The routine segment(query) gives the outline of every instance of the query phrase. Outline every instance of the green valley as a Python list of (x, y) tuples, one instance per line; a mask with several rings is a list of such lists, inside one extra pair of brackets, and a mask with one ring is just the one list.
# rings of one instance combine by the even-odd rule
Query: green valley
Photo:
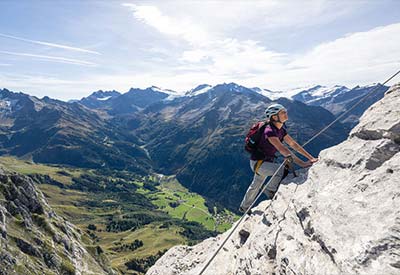
[(238, 217), (226, 210), (208, 206), (204, 198), (197, 194), (189, 191), (179, 183), (174, 176), (167, 176), (158, 174), (143, 176), (126, 171), (86, 169), (37, 164), (11, 157), (0, 157), (0, 165), (6, 169), (30, 176), (37, 183), (37, 187), (41, 190), (54, 210), (80, 229), (88, 250), (94, 255), (105, 254), (111, 263), (111, 266), (122, 274), (142, 274), (170, 247), (180, 244), (194, 244), (206, 238), (227, 230)]

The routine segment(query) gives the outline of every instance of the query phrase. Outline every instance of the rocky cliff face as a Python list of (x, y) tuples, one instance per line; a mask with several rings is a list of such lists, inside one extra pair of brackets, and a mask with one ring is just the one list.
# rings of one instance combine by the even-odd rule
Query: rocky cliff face
[(42, 193), (36, 189), (31, 178), (12, 173), (5, 172), (0, 166), (0, 275), (16, 274), (20, 275), (31, 274), (72, 274), (115, 274), (112, 270), (105, 266), (104, 258), (100, 247), (84, 246), (78, 229), (54, 212), (47, 203)]
[[(352, 131), (348, 139), (342, 143), (321, 152), (320, 161), (307, 171), (303, 171), (297, 178), (286, 180), (273, 201), (264, 201), (254, 208), (251, 215), (247, 216), (205, 272), (210, 275), (245, 274), (384, 274), (400, 274), (400, 107), (400, 83), (387, 91), (384, 98), (369, 108), (367, 112), (361, 117), (360, 122)], [(193, 247), (178, 246), (171, 249), (148, 271), (147, 275), (190, 274), (199, 274), (203, 266), (226, 237), (229, 231), (214, 238), (210, 238)], [(249, 233), (239, 235), (239, 231)]]

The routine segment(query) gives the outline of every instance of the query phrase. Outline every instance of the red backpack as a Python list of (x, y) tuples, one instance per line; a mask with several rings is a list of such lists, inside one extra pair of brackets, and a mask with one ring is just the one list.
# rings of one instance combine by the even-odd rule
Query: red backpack
[(262, 122), (258, 122), (252, 125), (252, 126), (248, 132), (245, 139), (245, 150), (250, 153), (254, 154), (258, 152), (258, 145), (263, 133), (265, 128), (268, 124), (267, 122), (263, 121)]

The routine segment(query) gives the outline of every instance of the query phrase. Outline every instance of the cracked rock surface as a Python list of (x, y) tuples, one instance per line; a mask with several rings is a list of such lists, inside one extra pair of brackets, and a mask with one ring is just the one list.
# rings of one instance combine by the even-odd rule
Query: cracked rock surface
[[(258, 206), (252, 209), (252, 214), (246, 217), (203, 274), (214, 275), (238, 274), (242, 275), (293, 274), (400, 274), (400, 85), (396, 84), (389, 89), (384, 98), (369, 108), (361, 118), (359, 123), (352, 131), (348, 139), (342, 143), (321, 152), (320, 161), (308, 170), (302, 171), (297, 178), (287, 179), (281, 186), (274, 200), (261, 202)], [(149, 275), (198, 274), (230, 231), (213, 238), (208, 239), (192, 247), (178, 246), (172, 248), (146, 273)]]

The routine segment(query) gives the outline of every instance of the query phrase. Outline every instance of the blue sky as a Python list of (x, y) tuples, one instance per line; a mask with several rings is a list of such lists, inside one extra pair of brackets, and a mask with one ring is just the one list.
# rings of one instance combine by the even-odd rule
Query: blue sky
[(314, 84), (355, 86), (381, 82), (400, 68), (400, 1), (193, 1), (53, 1), (41, 0), (20, 1), (2, 0), (0, 6), (0, 87), (41, 97), (46, 95), (63, 100), (83, 97), (98, 89), (126, 92), (131, 87), (147, 87), (153, 85), (182, 92), (204, 83), (213, 84), (233, 82), (249, 87), (258, 87), (275, 90), (285, 90)]

